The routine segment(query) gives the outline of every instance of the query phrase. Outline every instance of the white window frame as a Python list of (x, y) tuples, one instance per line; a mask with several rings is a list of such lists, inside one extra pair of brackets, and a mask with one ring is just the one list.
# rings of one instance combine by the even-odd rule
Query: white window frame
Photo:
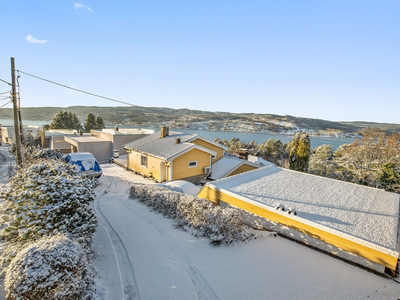
[[(197, 160), (193, 161), (189, 161), (188, 164), (188, 168), (193, 168), (197, 167)], [(191, 166), (191, 163), (195, 163), (195, 165)]]
[[(146, 168), (147, 168), (147, 164), (148, 162), (147, 157), (148, 159), (147, 155), (141, 155), (141, 166), (142, 166)], [(143, 164), (143, 162), (145, 159), (145, 164)]]

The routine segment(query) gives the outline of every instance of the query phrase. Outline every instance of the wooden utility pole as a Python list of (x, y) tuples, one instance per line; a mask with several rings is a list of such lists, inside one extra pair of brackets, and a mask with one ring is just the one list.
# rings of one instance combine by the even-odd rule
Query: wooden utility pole
[(21, 146), (20, 130), (19, 125), (18, 114), (16, 88), (15, 67), (14, 57), (11, 57), (11, 66), (12, 86), (12, 96), (13, 108), (14, 128), (15, 136), (16, 154), (17, 164), (19, 165), (22, 163)]

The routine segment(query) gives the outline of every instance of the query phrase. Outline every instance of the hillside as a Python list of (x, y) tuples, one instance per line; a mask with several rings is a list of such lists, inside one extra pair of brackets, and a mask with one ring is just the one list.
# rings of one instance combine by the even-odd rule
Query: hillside
[[(88, 113), (92, 113), (103, 118), (107, 124), (111, 124), (141, 126), (158, 126), (163, 124), (178, 128), (204, 129), (229, 131), (290, 133), (301, 130), (305, 130), (313, 132), (321, 131), (334, 132), (354, 133), (366, 128), (376, 127), (382, 130), (400, 132), (400, 124), (394, 124), (363, 122), (335, 122), (326, 120), (296, 117), (288, 115), (284, 116), (269, 114), (214, 112), (185, 109), (179, 109), (148, 107), (132, 107), (126, 106), (108, 107), (86, 106), (71, 106), (66, 108), (56, 107), (32, 107), (20, 108), (24, 120), (51, 120), (55, 114), (61, 110), (67, 110), (77, 114), (78, 117), (83, 121)], [(2, 108), (0, 111), (0, 118), (12, 118), (12, 108)]]

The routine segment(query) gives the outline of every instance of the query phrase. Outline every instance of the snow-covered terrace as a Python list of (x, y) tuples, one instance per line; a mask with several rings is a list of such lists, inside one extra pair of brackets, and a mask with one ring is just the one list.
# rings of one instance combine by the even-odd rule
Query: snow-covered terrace
[[(270, 166), (260, 169), (215, 181), (207, 184), (206, 188), (201, 192), (200, 196), (216, 202), (221, 200), (243, 208), (257, 214), (257, 210), (261, 209), (264, 217), (270, 218), (274, 221), (306, 232), (315, 228), (320, 236), (326, 234), (340, 238), (342, 247), (334, 245), (344, 249), (343, 241), (350, 241), (365, 248), (367, 254), (370, 248), (394, 257), (390, 260), (397, 262), (398, 252), (399, 195), (368, 187), (280, 168), (275, 166)], [(290, 207), (297, 209), (297, 216), (290, 215), (286, 212), (275, 210), (277, 204), (284, 205), (286, 209)], [(375, 262), (380, 261), (377, 257)]]

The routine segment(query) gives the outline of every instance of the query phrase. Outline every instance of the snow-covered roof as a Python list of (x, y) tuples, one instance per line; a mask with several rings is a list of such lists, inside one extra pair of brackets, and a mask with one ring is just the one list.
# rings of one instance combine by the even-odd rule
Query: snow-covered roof
[[(154, 134), (144, 137), (123, 145), (124, 148), (132, 149), (143, 153), (164, 159), (171, 159), (190, 150), (194, 149), (198, 149), (216, 156), (216, 152), (195, 144), (186, 142), (191, 139), (196, 135), (190, 134), (184, 134), (175, 132), (171, 132), (168, 136), (161, 138), (161, 133), (159, 132), (154, 133)], [(180, 139), (180, 143), (176, 143), (176, 138)]]
[(273, 208), (279, 203), (287, 207), (294, 207), (298, 213), (298, 217), (338, 231), (392, 250), (397, 250), (397, 242), (400, 195), (373, 188), (294, 171), (273, 166), (270, 166), (219, 180), (208, 184), (228, 193), (266, 205)]
[(235, 157), (226, 156), (216, 161), (218, 162), (213, 163), (212, 168), (212, 172), (210, 176), (209, 175), (209, 179), (216, 180), (223, 178), (227, 176), (244, 164), (245, 164), (259, 168), (260, 167), (262, 167), (262, 165), (253, 163), (246, 160)]

